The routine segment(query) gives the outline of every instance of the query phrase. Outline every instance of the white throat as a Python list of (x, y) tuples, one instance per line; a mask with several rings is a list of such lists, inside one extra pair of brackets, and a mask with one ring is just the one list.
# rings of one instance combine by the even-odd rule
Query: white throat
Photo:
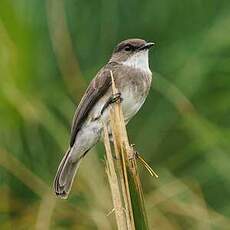
[(140, 52), (138, 52), (127, 59), (127, 60), (121, 63), (124, 65), (126, 65), (130, 67), (136, 68), (142, 71), (148, 72), (152, 72), (151, 71), (149, 67), (148, 52), (148, 50), (144, 50)]

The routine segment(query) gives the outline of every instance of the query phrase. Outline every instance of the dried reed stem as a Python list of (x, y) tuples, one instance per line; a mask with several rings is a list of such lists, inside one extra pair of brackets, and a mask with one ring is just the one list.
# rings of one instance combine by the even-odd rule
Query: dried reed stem
[[(110, 122), (112, 133), (114, 144), (115, 154), (117, 159), (117, 166), (118, 176), (120, 181), (122, 193), (125, 209), (127, 225), (127, 230), (131, 230), (135, 229), (135, 227), (132, 207), (129, 186), (127, 168), (127, 163), (129, 148), (128, 137), (127, 137), (125, 125), (123, 115), (121, 108), (120, 101), (117, 101), (117, 103), (114, 103), (110, 112)], [(118, 92), (119, 93), (115, 85), (115, 83), (113, 77), (112, 71), (111, 70), (112, 88), (113, 93), (115, 96)]]
[[(109, 121), (109, 126), (111, 129), (116, 160), (115, 166), (113, 162), (112, 153), (108, 133), (108, 128), (104, 125), (104, 136), (106, 153), (107, 157), (106, 168), (113, 199), (114, 207), (118, 228), (119, 230), (128, 229), (126, 230), (143, 229), (148, 229), (147, 221), (145, 212), (143, 194), (139, 176), (137, 170), (136, 155), (134, 149), (130, 145), (128, 139), (124, 118), (121, 106), (120, 100), (113, 104), (110, 110)], [(119, 215), (121, 215), (119, 212), (120, 208), (124, 205), (126, 227), (121, 227), (121, 224), (118, 219)], [(115, 85), (112, 72), (111, 70), (112, 88), (113, 94), (116, 95), (118, 91)], [(116, 181), (115, 186), (113, 185), (113, 181)], [(110, 172), (111, 168), (112, 164), (112, 173)], [(122, 222), (124, 216), (122, 215)]]
[(122, 198), (120, 192), (118, 180), (115, 169), (112, 153), (110, 144), (109, 139), (108, 131), (106, 125), (104, 125), (104, 143), (106, 151), (106, 172), (108, 177), (110, 188), (112, 192), (112, 197), (114, 208), (116, 220), (118, 227), (118, 229), (127, 229), (126, 226), (125, 211), (124, 213)]

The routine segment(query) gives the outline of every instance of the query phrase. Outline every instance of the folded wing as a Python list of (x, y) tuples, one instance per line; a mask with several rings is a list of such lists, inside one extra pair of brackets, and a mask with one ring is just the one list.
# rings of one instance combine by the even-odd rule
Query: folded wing
[(74, 144), (77, 134), (81, 128), (89, 113), (98, 100), (103, 96), (111, 85), (111, 79), (110, 72), (112, 69), (113, 65), (109, 65), (101, 69), (96, 76), (91, 82), (79, 104), (74, 116), (71, 131), (70, 146), (71, 148)]

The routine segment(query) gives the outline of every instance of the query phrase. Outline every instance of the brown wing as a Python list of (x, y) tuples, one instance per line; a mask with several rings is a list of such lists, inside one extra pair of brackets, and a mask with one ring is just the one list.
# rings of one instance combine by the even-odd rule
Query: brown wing
[(74, 144), (76, 136), (79, 130), (81, 129), (82, 125), (87, 117), (89, 113), (95, 104), (106, 92), (107, 91), (111, 84), (111, 79), (110, 72), (111, 68), (109, 68), (114, 66), (110, 64), (109, 64), (101, 70), (97, 75), (94, 80), (92, 80), (83, 97), (75, 113), (73, 120), (71, 131), (70, 146), (72, 147)]

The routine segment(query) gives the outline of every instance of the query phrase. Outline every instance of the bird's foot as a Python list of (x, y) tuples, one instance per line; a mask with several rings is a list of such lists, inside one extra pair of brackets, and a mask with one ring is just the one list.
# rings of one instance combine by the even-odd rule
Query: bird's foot
[(119, 92), (114, 94), (109, 98), (109, 104), (116, 103), (114, 102), (121, 101), (122, 100), (121, 95), (121, 93)]
[(109, 105), (114, 103), (118, 101), (122, 101), (121, 94), (122, 93), (118, 93), (114, 94), (111, 94), (113, 95), (109, 97), (109, 98), (104, 105), (101, 111), (101, 116), (105, 110)]

